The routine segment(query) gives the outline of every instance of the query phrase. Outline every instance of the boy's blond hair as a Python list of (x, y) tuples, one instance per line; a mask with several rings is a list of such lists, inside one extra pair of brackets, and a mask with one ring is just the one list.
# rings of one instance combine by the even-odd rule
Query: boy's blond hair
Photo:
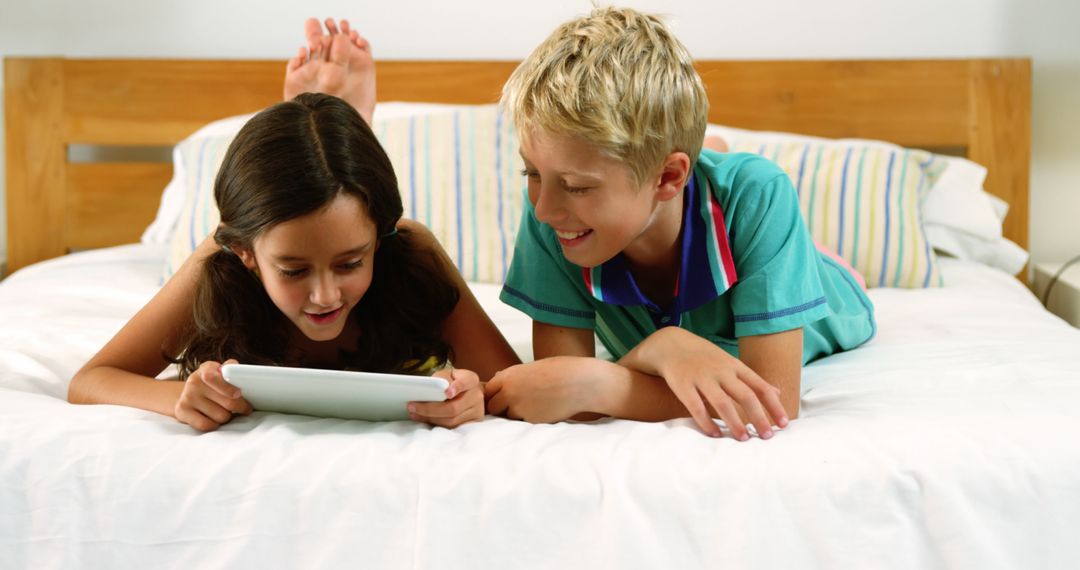
[(659, 18), (630, 9), (598, 8), (589, 15), (569, 21), (558, 28), (519, 65), (503, 88), (501, 104), (509, 112), (522, 139), (536, 130), (550, 134), (581, 137), (608, 155), (625, 163), (639, 185), (656, 172), (669, 152), (682, 151), (695, 161), (701, 149), (707, 121), (708, 103), (704, 89), (688, 52)]

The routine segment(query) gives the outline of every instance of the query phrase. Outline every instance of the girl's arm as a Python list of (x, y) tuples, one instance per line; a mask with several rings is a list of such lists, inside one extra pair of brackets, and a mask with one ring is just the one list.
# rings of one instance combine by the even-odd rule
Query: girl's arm
[(84, 366), (73, 377), (69, 386), (68, 399), (71, 403), (88, 404), (119, 404), (153, 411), (173, 417), (175, 407), (184, 387), (184, 382), (156, 382), (153, 378), (170, 364), (162, 353), (174, 354), (177, 348), (178, 334), (191, 323), (192, 301), (202, 261), (219, 247), (208, 237), (156, 295)]
[(403, 219), (397, 227), (411, 231), (422, 247), (428, 247), (442, 259), (448, 274), (459, 291), (459, 301), (443, 324), (442, 335), (453, 351), (453, 365), (457, 368), (464, 368), (475, 372), (485, 382), (502, 369), (520, 363), (520, 359), (483, 309), (452, 262), (430, 230), (416, 221)]

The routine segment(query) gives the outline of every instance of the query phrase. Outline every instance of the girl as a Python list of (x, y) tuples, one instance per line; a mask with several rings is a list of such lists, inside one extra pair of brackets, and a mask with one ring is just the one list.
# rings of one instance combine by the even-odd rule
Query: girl
[[(486, 315), (430, 232), (415, 222), (401, 220), (402, 206), (391, 164), (367, 124), (351, 105), (333, 96), (307, 93), (258, 113), (242, 128), (228, 150), (214, 185), (222, 223), (161, 290), (72, 380), (68, 397), (72, 403), (111, 403), (138, 407), (169, 415), (200, 430), (209, 431), (252, 409), (238, 389), (226, 383), (218, 372), (223, 362), (232, 362), (425, 374), (452, 359), (458, 370), (436, 372), (450, 381), (445, 402), (409, 404), (412, 418), (448, 428), (484, 417), (484, 402), (478, 374), (487, 378), (518, 359)], [(163, 382), (152, 379), (170, 363), (177, 363), (184, 382)]]

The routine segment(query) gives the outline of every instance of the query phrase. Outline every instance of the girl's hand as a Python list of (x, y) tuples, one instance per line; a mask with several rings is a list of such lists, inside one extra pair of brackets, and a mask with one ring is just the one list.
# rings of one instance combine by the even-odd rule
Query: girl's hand
[(461, 369), (444, 369), (433, 375), (447, 379), (450, 383), (445, 393), (448, 399), (441, 402), (409, 402), (408, 408), (411, 419), (447, 428), (453, 428), (467, 422), (481, 420), (484, 416), (484, 394), (477, 374), (469, 370)]
[[(682, 329), (669, 326), (646, 340), (653, 343), (646, 349), (651, 355), (664, 355), (655, 362), (658, 375), (663, 377), (672, 391), (689, 412), (697, 425), (708, 435), (718, 437), (722, 434), (712, 419), (710, 408), (727, 424), (736, 440), (744, 441), (749, 438), (746, 421), (754, 425), (760, 437), (767, 439), (773, 435), (772, 426), (786, 427), (788, 419), (780, 400), (780, 390), (763, 379), (747, 365), (707, 340)], [(740, 408), (745, 414), (745, 421), (740, 415)]]
[(566, 420), (589, 410), (593, 389), (599, 389), (600, 382), (589, 382), (589, 378), (597, 361), (593, 358), (583, 357), (559, 356), (513, 366), (499, 372), (485, 386), (489, 413), (527, 421), (533, 423), (551, 423)]
[[(230, 421), (234, 414), (247, 415), (253, 411), (252, 407), (242, 396), (240, 389), (227, 383), (220, 373), (221, 362), (207, 361), (188, 377), (174, 410), (176, 419), (201, 431), (211, 431)], [(230, 359), (224, 364), (237, 363), (236, 359)]]

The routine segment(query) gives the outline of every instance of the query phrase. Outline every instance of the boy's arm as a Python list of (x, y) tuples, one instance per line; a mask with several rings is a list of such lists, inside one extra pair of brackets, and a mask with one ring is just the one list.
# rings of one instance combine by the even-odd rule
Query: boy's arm
[[(711, 343), (686, 331), (650, 337), (618, 364), (593, 358), (593, 330), (555, 327), (534, 321), (534, 351), (540, 360), (510, 368), (498, 374), (486, 388), (489, 412), (534, 422), (553, 422), (569, 418), (589, 420), (589, 413), (642, 421), (660, 421), (687, 416), (690, 407), (675, 393), (659, 372), (674, 360), (693, 368), (702, 361), (683, 349), (702, 349), (725, 362), (734, 361), (751, 376), (753, 371)], [(758, 379), (765, 388), (759, 397), (744, 387), (743, 391), (752, 394), (745, 404), (728, 405), (719, 415), (725, 418), (735, 437), (741, 439), (749, 437), (744, 426), (748, 418), (765, 438), (771, 434), (771, 426), (762, 403), (770, 410), (778, 425), (786, 425), (780, 400), (774, 390)], [(711, 419), (714, 415), (695, 390), (697, 400), (692, 415), (703, 432), (719, 437), (722, 433)], [(777, 346), (759, 342), (748, 348), (759, 359), (782, 358), (771, 351)], [(796, 374), (801, 360), (801, 333), (799, 333), (798, 351), (795, 358)], [(756, 412), (749, 418), (741, 411), (745, 407)], [(713, 376), (697, 374), (698, 378), (712, 380)], [(682, 334), (688, 335), (699, 342), (690, 342)], [(680, 374), (677, 366), (672, 374)], [(705, 388), (711, 395), (716, 391)]]
[[(751, 362), (742, 361), (730, 355), (709, 341), (683, 329), (668, 326), (652, 334), (622, 358), (618, 364), (642, 373), (661, 377), (668, 389), (681, 403), (702, 430), (711, 435), (720, 435), (712, 419), (716, 414), (725, 421), (737, 439), (749, 437), (744, 424), (752, 423), (760, 435), (767, 438), (772, 434), (771, 425), (786, 426), (788, 416), (780, 397), (780, 391), (793, 392), (796, 409), (798, 401), (798, 373), (801, 364), (802, 334), (800, 329), (740, 342), (740, 354), (745, 347), (750, 351)], [(750, 362), (764, 370), (776, 384), (767, 383)], [(795, 373), (793, 390), (790, 374), (793, 362)], [(782, 380), (774, 374), (785, 374)]]
[(802, 328), (771, 334), (748, 336), (739, 338), (739, 348), (740, 360), (753, 370), (766, 381), (780, 390), (779, 398), (788, 418), (794, 419), (798, 416), (801, 397), (801, 377), (803, 346)]

